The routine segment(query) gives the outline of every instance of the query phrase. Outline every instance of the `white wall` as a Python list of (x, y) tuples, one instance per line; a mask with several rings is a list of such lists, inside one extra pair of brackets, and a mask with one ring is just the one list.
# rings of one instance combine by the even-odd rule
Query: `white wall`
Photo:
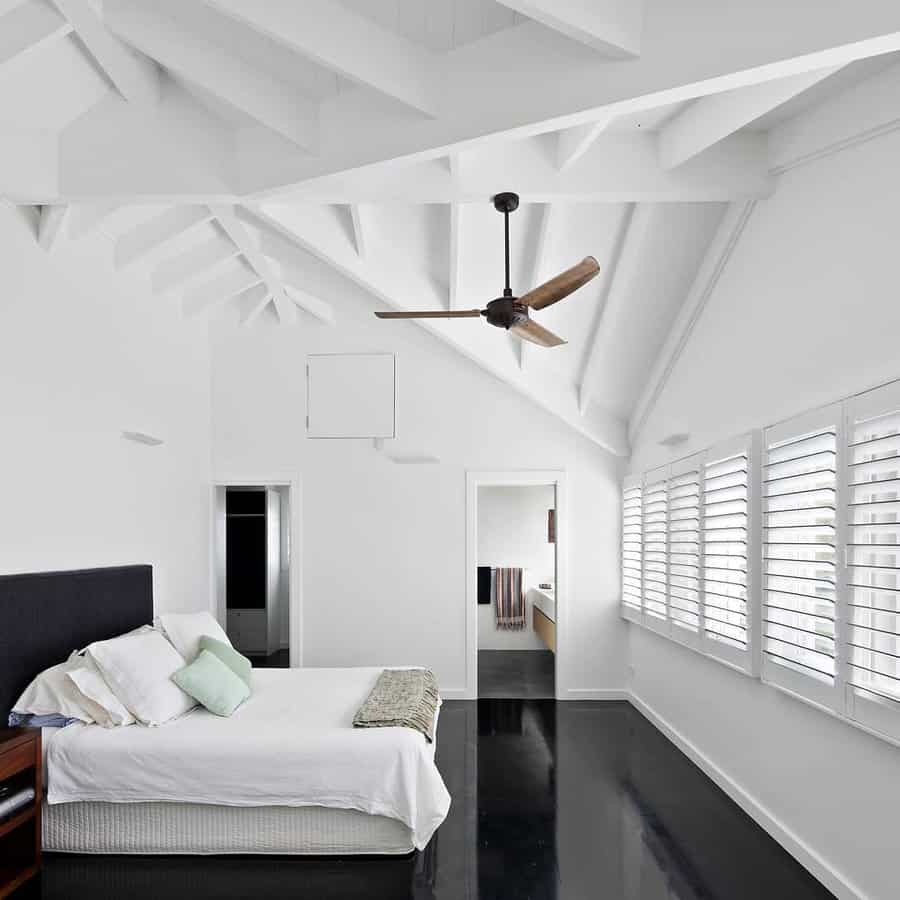
[[(658, 442), (672, 432), (689, 431), (691, 440), (677, 452), (679, 457), (728, 437), (900, 376), (900, 252), (897, 202), (900, 197), (900, 133), (894, 132), (790, 171), (780, 178), (776, 193), (757, 207), (636, 446), (633, 467), (637, 471), (669, 458)], [(829, 866), (866, 897), (886, 900), (897, 897), (897, 812), (900, 807), (900, 750), (755, 681), (633, 626), (629, 634), (633, 691)]]
[[(302, 476), (303, 663), (320, 666), (424, 664), (434, 667), (444, 693), (460, 692), (466, 687), (465, 474), (467, 470), (564, 469), (570, 473), (571, 577), (569, 659), (559, 674), (559, 685), (588, 690), (621, 689), (624, 680), (625, 628), (617, 616), (618, 492), (620, 462), (411, 323), (376, 321), (371, 299), (355, 286), (324, 269), (313, 269), (308, 289), (336, 305), (338, 328), (323, 326), (304, 316), (296, 329), (243, 328), (221, 321), (212, 329), (214, 464), (217, 477), (289, 474)], [(399, 359), (399, 440), (386, 442), (386, 449), (427, 452), (441, 458), (438, 465), (397, 465), (373, 449), (371, 441), (305, 439), (305, 357), (308, 352), (396, 351)], [(509, 345), (498, 331), (503, 351)]]
[(527, 592), (541, 582), (555, 583), (555, 545), (548, 543), (547, 511), (555, 506), (555, 488), (551, 485), (535, 486), (482, 486), (478, 487), (477, 560), (479, 566), (523, 568), (523, 586), (526, 593), (526, 627), (522, 631), (497, 629), (493, 605), (478, 605), (478, 648), (500, 650), (547, 649), (532, 628), (532, 604)]
[[(146, 563), (154, 565), (156, 609), (206, 609), (209, 603), (210, 450), (209, 433), (209, 356), (205, 325), (181, 321), (173, 307), (149, 295), (139, 278), (111, 271), (109, 242), (99, 234), (71, 245), (62, 240), (50, 255), (36, 244), (32, 223), (23, 211), (0, 204), (0, 269), (4, 273), (0, 306), (0, 573)], [(122, 429), (154, 431), (167, 440), (163, 446), (149, 447), (122, 440)]]

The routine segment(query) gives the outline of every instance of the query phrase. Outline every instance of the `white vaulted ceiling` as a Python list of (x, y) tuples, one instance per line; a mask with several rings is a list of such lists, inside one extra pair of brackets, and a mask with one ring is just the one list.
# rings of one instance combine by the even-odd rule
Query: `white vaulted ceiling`
[[(535, 317), (569, 341), (553, 351), (535, 347), (473, 319), (427, 321), (422, 326), (611, 451), (626, 454), (695, 310), (699, 309), (755, 204), (777, 189), (777, 173), (819, 150), (789, 132), (794, 118), (872, 78), (899, 86), (900, 8), (893, 0), (818, 5), (814, 15), (804, 0), (766, 0), (738, 5), (709, 0), (306, 0), (0, 0), (0, 196), (40, 208), (38, 238), (45, 247), (106, 234), (117, 266), (143, 268), (160, 302), (177, 302), (189, 317), (231, 308), (254, 327), (340, 325), (341, 298), (311, 291), (309, 273), (323, 262), (368, 290), (374, 309), (480, 308), (503, 290), (502, 220), (489, 201), (498, 190), (518, 191), (523, 203), (511, 219), (512, 289), (519, 294), (589, 254), (600, 260), (601, 274), (581, 291)], [(850, 137), (826, 122), (821, 142)], [(384, 322), (384, 337), (409, 324)], [(870, 117), (859, 129), (882, 125)]]

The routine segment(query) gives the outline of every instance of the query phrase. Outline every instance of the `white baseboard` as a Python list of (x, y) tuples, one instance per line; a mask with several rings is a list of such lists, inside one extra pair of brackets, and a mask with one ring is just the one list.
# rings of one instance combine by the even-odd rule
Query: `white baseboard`
[(579, 688), (570, 688), (561, 691), (557, 699), (563, 701), (583, 700), (606, 701), (629, 701), (631, 698), (630, 692), (624, 689), (601, 689)]
[(863, 892), (834, 868), (754, 797), (733, 779), (683, 735), (636, 695), (630, 694), (628, 698), (634, 707), (656, 727), (791, 855), (841, 900), (870, 900)]
[(441, 698), (445, 700), (462, 700), (471, 699), (466, 688), (447, 688), (441, 687), (440, 692)]

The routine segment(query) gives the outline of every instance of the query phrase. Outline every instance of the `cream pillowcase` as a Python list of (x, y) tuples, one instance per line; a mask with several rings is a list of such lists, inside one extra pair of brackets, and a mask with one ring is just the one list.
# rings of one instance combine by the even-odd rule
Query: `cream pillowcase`
[(103, 710), (86, 699), (67, 676), (72, 669), (80, 666), (80, 662), (71, 659), (45, 670), (35, 677), (13, 706), (13, 712), (39, 716), (56, 715), (90, 724), (96, 721), (96, 715), (104, 716)]
[(109, 687), (91, 656), (86, 653), (82, 656), (73, 655), (69, 660), (78, 666), (69, 670), (66, 675), (86, 700), (91, 703), (96, 711), (94, 717), (97, 724), (107, 728), (135, 724), (135, 718)]
[(183, 714), (195, 706), (195, 701), (171, 680), (172, 675), (184, 667), (186, 661), (159, 631), (150, 630), (92, 644), (86, 650), (113, 693), (138, 721), (149, 726), (161, 725)]
[(206, 611), (193, 613), (167, 613), (159, 615), (155, 621), (175, 648), (188, 663), (192, 662), (200, 652), (199, 644), (201, 637), (207, 636), (231, 646), (228, 636), (211, 613)]

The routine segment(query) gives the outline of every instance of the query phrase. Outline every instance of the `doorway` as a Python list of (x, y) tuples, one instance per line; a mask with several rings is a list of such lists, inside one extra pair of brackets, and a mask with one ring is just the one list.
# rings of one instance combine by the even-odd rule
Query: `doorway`
[(562, 635), (565, 602), (564, 505), (564, 472), (513, 472), (467, 473), (467, 697), (485, 698), (551, 699), (559, 696), (560, 659), (565, 650)]
[(291, 666), (292, 604), (292, 493), (290, 484), (255, 484), (242, 482), (217, 484), (214, 489), (215, 529), (215, 564), (216, 608), (218, 617), (234, 647), (249, 658), (255, 667), (287, 667)]

